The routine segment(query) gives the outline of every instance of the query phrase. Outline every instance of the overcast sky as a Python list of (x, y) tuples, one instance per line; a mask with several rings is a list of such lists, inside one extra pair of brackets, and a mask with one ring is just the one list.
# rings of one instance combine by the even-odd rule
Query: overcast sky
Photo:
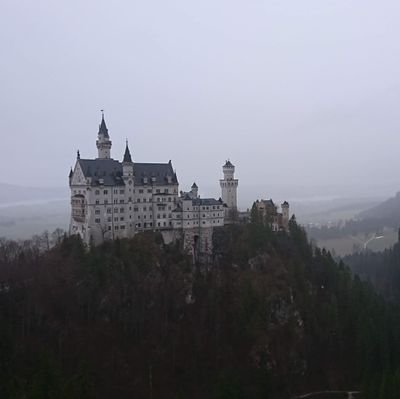
[(173, 162), (183, 190), (195, 180), (202, 187), (216, 184), (221, 176), (221, 166), (228, 157), (235, 164), (241, 187), (260, 184), (267, 194), (269, 185), (340, 186), (374, 190), (384, 185), (391, 187), (393, 192), (400, 189), (400, 72), (400, 1), (338, 0), (247, 1), (223, 0), (61, 1), (1, 0), (0, 5), (0, 112), (1, 132), (0, 182), (34, 186), (60, 186), (68, 184), (67, 176), (79, 147), (82, 158), (94, 158), (97, 153), (95, 142), (103, 107), (113, 145), (112, 156), (121, 160), (127, 137), (135, 162)]

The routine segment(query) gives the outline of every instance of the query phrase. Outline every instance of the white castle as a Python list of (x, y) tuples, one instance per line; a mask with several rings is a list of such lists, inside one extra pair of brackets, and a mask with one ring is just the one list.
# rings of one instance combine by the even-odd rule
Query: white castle
[(178, 179), (171, 162), (165, 163), (133, 163), (127, 141), (122, 162), (111, 158), (111, 149), (112, 145), (103, 114), (96, 143), (98, 154), (97, 159), (81, 159), (78, 151), (75, 166), (69, 173), (69, 184), (71, 191), (71, 209), (70, 234), (79, 234), (86, 243), (98, 244), (108, 239), (127, 238), (144, 231), (160, 231), (166, 243), (182, 238), (187, 251), (210, 253), (212, 248), (212, 237), (213, 229), (224, 225), (237, 210), (237, 196), (238, 180), (234, 178), (235, 166), (228, 160), (223, 167), (224, 178), (220, 180), (221, 199), (201, 198), (198, 194), (198, 186), (194, 183), (189, 192), (179, 192)]

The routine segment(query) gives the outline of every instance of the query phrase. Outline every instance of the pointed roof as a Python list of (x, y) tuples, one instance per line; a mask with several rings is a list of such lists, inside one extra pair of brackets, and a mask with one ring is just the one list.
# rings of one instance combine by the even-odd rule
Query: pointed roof
[(233, 168), (235, 166), (230, 162), (229, 158), (227, 161), (226, 159), (226, 162), (224, 166), (225, 167)]
[(194, 182), (191, 188), (193, 189), (194, 188), (198, 188), (197, 184)]
[(99, 126), (99, 130), (98, 135), (103, 135), (105, 137), (109, 138), (108, 130), (104, 119), (104, 113), (102, 113), (102, 117), (101, 124)]
[(72, 167), (71, 167), (69, 175), (69, 179), (70, 178), (73, 176), (73, 172)]
[(123, 159), (124, 164), (125, 163), (132, 163), (132, 160), (130, 152), (128, 145), (128, 141), (126, 141), (126, 147)]

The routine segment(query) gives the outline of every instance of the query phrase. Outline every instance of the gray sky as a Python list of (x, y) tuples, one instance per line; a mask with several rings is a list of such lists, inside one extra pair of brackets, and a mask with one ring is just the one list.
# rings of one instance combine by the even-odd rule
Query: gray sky
[(171, 158), (183, 189), (195, 180), (202, 187), (216, 184), (221, 174), (221, 165), (228, 157), (235, 164), (241, 187), (261, 184), (263, 193), (268, 193), (269, 186), (340, 186), (373, 190), (384, 185), (391, 187), (393, 192), (400, 188), (398, 172), (400, 165), (400, 125), (398, 108), (400, 103), (400, 1), (339, 0), (245, 1), (226, 0), (66, 1), (37, 1), (1, 0), (0, 5), (0, 107), (2, 147), (0, 182), (37, 186), (66, 186), (69, 167), (74, 164), (78, 147), (83, 158), (96, 157), (95, 141), (102, 107), (106, 112), (106, 120), (113, 143), (112, 156), (121, 159), (127, 136), (134, 160), (141, 162), (166, 162)]

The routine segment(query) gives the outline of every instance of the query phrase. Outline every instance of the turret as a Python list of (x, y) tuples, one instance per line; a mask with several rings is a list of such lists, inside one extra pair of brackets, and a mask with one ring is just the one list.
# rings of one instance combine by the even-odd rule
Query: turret
[(281, 204), (282, 214), (282, 222), (283, 224), (285, 229), (288, 229), (289, 223), (289, 203), (286, 201), (285, 201)]
[(198, 198), (198, 187), (196, 183), (194, 182), (191, 188), (191, 192), (192, 198)]
[(223, 165), (223, 169), (224, 179), (227, 180), (233, 180), (234, 177), (235, 167), (230, 161), (231, 160), (227, 160), (225, 164)]
[(73, 171), (71, 166), (69, 176), (69, 184), (71, 187), (72, 176), (73, 178)]
[(123, 170), (123, 175), (124, 177), (133, 176), (133, 164), (129, 148), (128, 143), (128, 141), (126, 141), (126, 147), (124, 155), (122, 164)]
[(224, 204), (226, 204), (227, 208), (227, 215), (229, 215), (232, 211), (236, 212), (237, 208), (237, 195), (238, 179), (234, 178), (235, 167), (228, 159), (222, 168), (223, 172), (224, 178), (220, 180), (221, 194), (222, 199)]
[(112, 143), (110, 139), (104, 118), (104, 113), (102, 113), (102, 118), (100, 126), (99, 124), (98, 140), (96, 141), (96, 145), (98, 149), (98, 158), (103, 159), (110, 159), (111, 157), (111, 149)]

